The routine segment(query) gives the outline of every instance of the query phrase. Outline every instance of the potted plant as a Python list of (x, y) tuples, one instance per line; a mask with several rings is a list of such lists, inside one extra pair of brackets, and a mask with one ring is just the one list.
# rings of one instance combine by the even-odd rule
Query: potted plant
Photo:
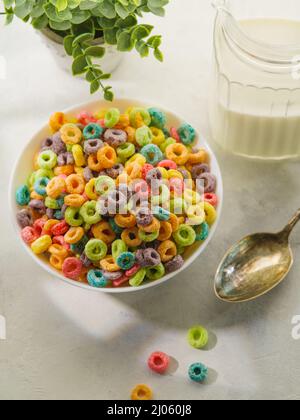
[(81, 75), (89, 82), (91, 95), (101, 89), (106, 100), (113, 101), (112, 87), (104, 84), (111, 76), (103, 66), (103, 62), (108, 51), (111, 55), (115, 52), (125, 52), (136, 49), (141, 57), (147, 57), (152, 50), (158, 61), (163, 61), (163, 55), (160, 49), (162, 40), (160, 35), (152, 35), (153, 26), (138, 21), (144, 14), (151, 13), (161, 16), (165, 14), (165, 7), (170, 0), (3, 0), (5, 13), (7, 23), (11, 23), (15, 16), (30, 24), (43, 35), (52, 46), (59, 45), (72, 60), (71, 67), (74, 76)]

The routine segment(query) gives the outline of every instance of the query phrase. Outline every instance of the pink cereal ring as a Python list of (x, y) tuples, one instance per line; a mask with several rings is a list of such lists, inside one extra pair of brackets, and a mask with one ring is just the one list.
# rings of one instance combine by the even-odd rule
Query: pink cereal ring
[(70, 245), (65, 242), (64, 237), (65, 236), (55, 236), (53, 239), (53, 244), (57, 244), (62, 246), (67, 250), (69, 251), (70, 249)]
[(148, 365), (150, 369), (157, 373), (162, 374), (166, 372), (169, 366), (170, 362), (170, 357), (166, 354), (162, 352), (155, 352), (153, 353), (152, 353), (148, 360)]
[(176, 140), (177, 143), (180, 143), (181, 141), (180, 137), (176, 129), (177, 128), (172, 127), (170, 130), (171, 137)]
[(129, 270), (125, 272), (125, 276), (129, 278), (132, 277), (139, 271), (140, 267), (137, 263), (136, 265), (135, 265)]
[(141, 181), (137, 183), (136, 183), (134, 187), (135, 193), (137, 194), (142, 198), (148, 198), (150, 194), (150, 189), (146, 181)]
[(162, 161), (156, 166), (161, 167), (162, 167), (169, 170), (170, 169), (177, 170), (177, 165), (174, 161), (170, 160), (164, 160)]
[(77, 117), (79, 123), (83, 125), (87, 125), (92, 122), (96, 122), (96, 119), (94, 118), (92, 114), (86, 111), (82, 111)]
[(28, 227), (30, 226), (26, 227), (21, 231), (21, 236), (23, 240), (26, 244), (30, 244), (32, 243), (39, 238), (40, 235), (39, 234), (33, 227)]
[(144, 166), (143, 164), (142, 171), (142, 177), (145, 181), (148, 172), (153, 169), (154, 169), (154, 166), (150, 164), (145, 164)]
[(119, 279), (112, 282), (114, 288), (115, 287), (119, 287), (128, 282), (129, 280), (129, 278), (125, 275), (123, 276)]
[(78, 258), (72, 257), (70, 257), (65, 260), (63, 264), (62, 271), (65, 276), (66, 277), (74, 280), (78, 279), (81, 273), (82, 267), (82, 263)]
[(204, 196), (204, 201), (209, 203), (210, 204), (215, 207), (218, 205), (218, 198), (216, 194), (212, 193), (205, 193)]
[(183, 180), (182, 180), (178, 178), (172, 178), (169, 180), (169, 184), (170, 190), (172, 193), (173, 191), (175, 195), (182, 195), (184, 188), (184, 184)]
[(70, 227), (69, 226), (66, 222), (65, 220), (55, 225), (51, 230), (52, 235), (54, 236), (58, 236), (63, 235), (68, 231)]

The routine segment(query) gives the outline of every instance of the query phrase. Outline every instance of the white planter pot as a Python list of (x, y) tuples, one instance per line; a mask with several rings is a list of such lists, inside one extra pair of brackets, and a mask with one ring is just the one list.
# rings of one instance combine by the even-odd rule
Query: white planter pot
[[(55, 59), (59, 67), (71, 74), (71, 70), (72, 66), (73, 58), (67, 55), (64, 48), (63, 43), (63, 38), (53, 32), (49, 29), (45, 29), (41, 31), (38, 31), (43, 41), (46, 45), (52, 52)], [(110, 45), (104, 45), (104, 40), (100, 38), (94, 41), (92, 45), (103, 45), (106, 47), (106, 53), (104, 57), (100, 59), (93, 59), (94, 62), (101, 65), (101, 67), (105, 73), (112, 73), (118, 67), (121, 62), (123, 58), (124, 54), (118, 51), (117, 51), (116, 47)]]

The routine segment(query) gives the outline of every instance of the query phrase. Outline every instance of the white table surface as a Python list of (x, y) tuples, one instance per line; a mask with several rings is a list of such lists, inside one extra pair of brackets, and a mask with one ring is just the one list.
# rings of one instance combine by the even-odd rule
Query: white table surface
[[(139, 293), (115, 296), (87, 292), (67, 285), (44, 272), (27, 257), (10, 225), (7, 203), (7, 186), (12, 166), (19, 149), (53, 112), (90, 99), (87, 86), (81, 79), (76, 80), (57, 68), (53, 58), (34, 31), (27, 25), (16, 22), (8, 28), (1, 23), (0, 54), (7, 60), (7, 79), (0, 81), (0, 117), (1, 121), (0, 212), (1, 227), (0, 258), (0, 313), (7, 318), (7, 341), (0, 341), (0, 399), (127, 399), (136, 383), (146, 383), (153, 388), (156, 399), (300, 399), (300, 342), (292, 339), (292, 318), (300, 312), (300, 232), (296, 230), (292, 241), (296, 257), (295, 266), (286, 282), (270, 294), (255, 302), (238, 305), (230, 305), (217, 301), (213, 291), (213, 277), (218, 264), (227, 247), (246, 234), (257, 231), (279, 229), (300, 205), (299, 194), (300, 163), (253, 163), (217, 152), (225, 182), (225, 205), (221, 223), (211, 244), (199, 260), (183, 274), (161, 287)], [(127, 56), (112, 78), (117, 95), (152, 101), (179, 112), (205, 134), (209, 135), (207, 112), (208, 86), (212, 39), (213, 15), (209, 0), (188, 0), (189, 8), (183, 1), (173, 0), (165, 19), (149, 18), (164, 36), (165, 63), (161, 65), (153, 59), (140, 60), (134, 53)], [(172, 374), (162, 377), (150, 373), (144, 363), (153, 350), (165, 351), (175, 359)], [(189, 347), (186, 339), (187, 329), (195, 324), (204, 324), (211, 331), (211, 350), (199, 352)], [(198, 386), (187, 379), (187, 367), (194, 361), (202, 361), (210, 367), (209, 384)]]

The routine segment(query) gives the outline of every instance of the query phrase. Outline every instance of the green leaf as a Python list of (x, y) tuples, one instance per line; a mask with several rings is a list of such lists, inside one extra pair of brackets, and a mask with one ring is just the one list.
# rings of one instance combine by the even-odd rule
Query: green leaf
[(155, 36), (151, 37), (147, 42), (147, 45), (151, 47), (152, 48), (156, 49), (159, 48), (162, 42), (162, 37), (160, 36)]
[(134, 44), (130, 33), (126, 31), (122, 31), (118, 37), (117, 42), (117, 46), (118, 50), (124, 52), (132, 50), (132, 49), (134, 46)]
[(11, 24), (14, 18), (14, 14), (12, 13), (7, 13), (6, 16), (5, 24), (7, 25)]
[(47, 27), (49, 22), (49, 20), (46, 14), (43, 14), (42, 16), (32, 19), (32, 23), (31, 21), (33, 27), (38, 30), (41, 30)]
[(89, 19), (91, 15), (89, 11), (78, 10), (74, 10), (72, 13), (72, 17), (71, 22), (74, 24), (81, 24)]
[(115, 8), (115, 10), (120, 17), (120, 18), (124, 20), (126, 18), (129, 16), (129, 13), (126, 7), (119, 3), (116, 3)]
[(85, 51), (85, 54), (91, 57), (93, 57), (102, 58), (105, 54), (105, 48), (104, 48), (100, 46), (90, 46), (92, 47), (88, 47)]
[(116, 45), (117, 43), (117, 35), (118, 29), (116, 28), (112, 28), (114, 29), (109, 29), (104, 31), (104, 38), (106, 43), (110, 45)]
[(104, 96), (105, 100), (112, 102), (114, 100), (114, 96), (113, 92), (109, 89), (106, 89), (104, 92)]
[(61, 12), (65, 10), (68, 6), (68, 0), (56, 0), (56, 8), (58, 12)]
[(149, 48), (147, 44), (143, 41), (142, 40), (136, 43), (136, 48), (142, 58), (149, 56)]
[(58, 22), (50, 20), (49, 23), (50, 27), (55, 30), (60, 31), (65, 31), (71, 29), (71, 22), (67, 21), (63, 22)]
[(100, 82), (97, 80), (95, 80), (91, 82), (90, 87), (90, 93), (93, 94), (97, 92), (100, 88)]
[(64, 38), (64, 46), (66, 53), (70, 56), (72, 56), (73, 51), (73, 47), (74, 35), (69, 35)]
[(155, 58), (161, 62), (165, 61), (164, 60), (164, 57), (162, 52), (161, 50), (157, 48), (157, 49), (154, 50), (154, 54)]
[(149, 35), (149, 31), (146, 26), (140, 25), (139, 26), (135, 26), (137, 27), (133, 30), (131, 35), (132, 39), (132, 40), (137, 41), (147, 37)]
[(72, 70), (74, 76), (79, 75), (80, 75), (86, 72), (86, 67), (88, 64), (84, 55), (83, 54), (79, 56), (73, 61)]
[(82, 33), (82, 34), (76, 37), (73, 42), (73, 48), (82, 43), (92, 41), (94, 39), (94, 35), (90, 33)]
[(116, 17), (117, 15), (116, 11), (114, 6), (110, 0), (102, 0), (98, 7), (99, 11), (101, 12), (103, 16), (109, 19), (112, 19)]

